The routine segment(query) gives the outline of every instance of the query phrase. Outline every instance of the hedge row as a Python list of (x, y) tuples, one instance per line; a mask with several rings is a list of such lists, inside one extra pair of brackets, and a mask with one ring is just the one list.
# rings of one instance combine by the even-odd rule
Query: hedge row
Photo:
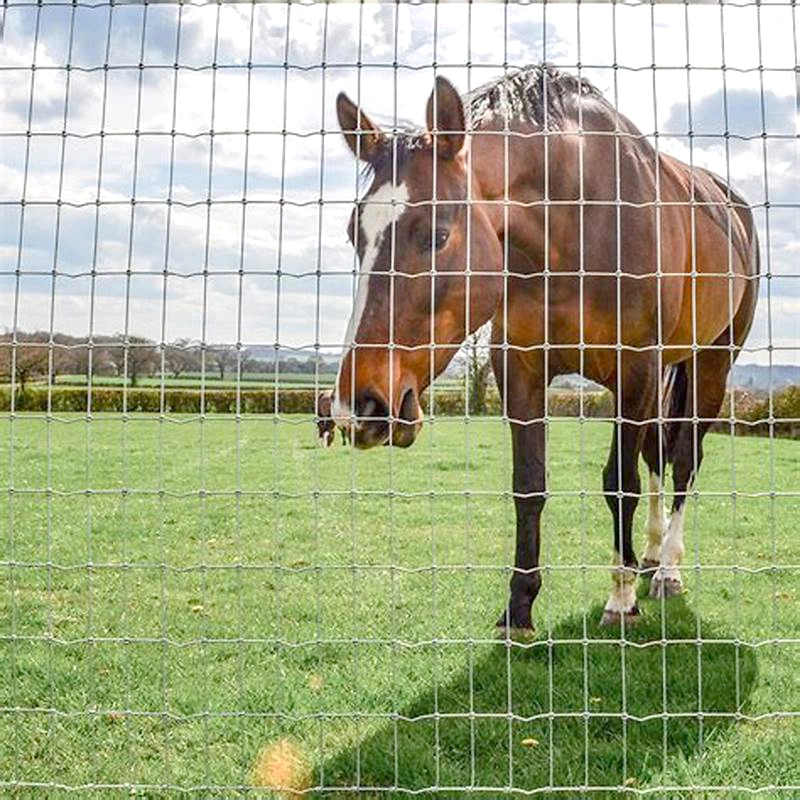
[[(314, 413), (316, 405), (316, 391), (309, 389), (260, 390), (206, 390), (203, 394), (199, 390), (169, 389), (164, 391), (148, 388), (123, 389), (118, 387), (93, 387), (91, 391), (91, 411), (98, 412), (199, 413), (203, 410), (208, 413), (271, 414), (275, 412), (277, 399), (280, 413)], [(49, 391), (44, 387), (32, 386), (21, 392), (17, 390), (14, 396), (15, 411), (87, 412), (89, 393), (87, 388), (58, 386)], [(452, 389), (442, 389), (435, 392), (431, 410), (430, 393), (423, 395), (423, 406), (426, 412), (444, 416), (463, 416), (465, 412), (465, 393)], [(580, 412), (580, 399), (579, 394), (557, 390), (550, 393), (549, 412), (555, 416), (578, 416)], [(604, 392), (594, 392), (583, 395), (583, 414), (589, 417), (603, 417), (612, 415), (611, 396)], [(487, 414), (501, 415), (502, 407), (497, 390), (489, 390), (487, 398)], [(3, 385), (0, 389), (0, 411), (9, 411), (11, 407), (11, 388)]]
[[(584, 392), (582, 396), (578, 392), (555, 389), (548, 392), (548, 412), (549, 416), (568, 417), (578, 417), (581, 413), (581, 401), (583, 417), (600, 418), (614, 416), (613, 403), (611, 394), (605, 391), (599, 392)], [(433, 398), (433, 414), (445, 416), (465, 416), (465, 392), (447, 389), (436, 391)], [(487, 392), (486, 403), (486, 415), (500, 416), (503, 412), (503, 405), (496, 389), (491, 389)], [(427, 414), (431, 411), (430, 396), (423, 396), (423, 406)]]
[(731, 412), (731, 394), (728, 394), (719, 415), (721, 419), (712, 429), (723, 432), (729, 432), (731, 428), (730, 418), (734, 418), (733, 428), (737, 435), (755, 435), (768, 436), (772, 433), (783, 438), (800, 439), (800, 385), (791, 385), (773, 393), (771, 411), (769, 394), (762, 392), (736, 391), (733, 397), (733, 416)]
[[(314, 413), (317, 395), (313, 389), (285, 390), (208, 390), (203, 393), (197, 390), (172, 389), (162, 392), (157, 389), (140, 388), (132, 389), (98, 387), (91, 390), (91, 408), (92, 412), (177, 413), (274, 414), (277, 408), (280, 413)], [(800, 439), (800, 386), (791, 386), (774, 393), (772, 400), (772, 424), (770, 424), (770, 403), (768, 394), (737, 391), (734, 396), (735, 432), (744, 435), (769, 435), (771, 429), (780, 436)], [(34, 386), (14, 393), (15, 411), (87, 412), (89, 392), (85, 387), (56, 387), (49, 391), (43, 387)], [(613, 415), (612, 397), (608, 392), (573, 392), (553, 389), (548, 396), (549, 413), (553, 416), (573, 417), (581, 413), (588, 418), (609, 417)], [(445, 416), (463, 416), (465, 412), (465, 393), (450, 389), (435, 391), (431, 408), (430, 395), (423, 397), (423, 405), (427, 413)], [(501, 415), (502, 407), (497, 391), (491, 389), (487, 398), (487, 412), (491, 415)], [(730, 431), (730, 394), (720, 414), (721, 421), (714, 426), (717, 431)], [(0, 413), (11, 410), (11, 390), (9, 386), (0, 386)]]
[[(276, 394), (274, 390), (245, 390), (238, 392), (233, 389), (198, 391), (200, 390), (168, 389), (162, 393), (159, 389), (145, 388), (93, 387), (91, 391), (91, 412), (168, 413), (215, 413), (274, 414)], [(43, 387), (31, 387), (22, 392), (16, 391), (14, 399), (15, 411), (85, 412), (89, 409), (89, 390), (85, 387), (59, 387), (49, 390)], [(283, 413), (315, 413), (315, 392), (311, 390), (284, 390), (279, 392), (278, 408)], [(0, 411), (10, 411), (10, 387), (0, 387)]]

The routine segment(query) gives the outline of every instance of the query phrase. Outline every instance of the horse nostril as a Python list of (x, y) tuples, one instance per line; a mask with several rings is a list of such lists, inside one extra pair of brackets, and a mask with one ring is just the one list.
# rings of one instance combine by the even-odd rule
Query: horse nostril
[(358, 423), (374, 423), (381, 422), (388, 423), (389, 415), (389, 410), (387, 404), (377, 393), (367, 389), (360, 393), (357, 399), (355, 411)]
[(415, 394), (413, 389), (409, 388), (403, 396), (399, 410), (398, 416), (403, 422), (416, 423), (418, 418), (416, 411)]
[(391, 430), (388, 405), (378, 393), (371, 390), (366, 389), (358, 394), (355, 404), (355, 425), (353, 442), (355, 446), (362, 449), (381, 444), (388, 439)]

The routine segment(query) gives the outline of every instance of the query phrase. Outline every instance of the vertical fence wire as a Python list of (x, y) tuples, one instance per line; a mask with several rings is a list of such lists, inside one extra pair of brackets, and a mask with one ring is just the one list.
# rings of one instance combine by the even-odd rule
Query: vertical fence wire
[[(2, 8), (0, 167), (12, 188), (0, 191), (0, 415), (6, 468), (0, 514), (7, 527), (0, 559), (0, 788), (235, 793), (253, 787), (280, 795), (560, 794), (800, 793), (800, 772), (770, 755), (760, 776), (734, 754), (753, 730), (790, 759), (800, 708), (796, 693), (765, 688), (784, 679), (800, 641), (791, 619), (800, 556), (790, 537), (798, 500), (796, 445), (781, 436), (800, 419), (779, 393), (779, 366), (797, 360), (800, 341), (787, 323), (800, 275), (779, 249), (796, 231), (800, 197), (779, 193), (780, 147), (797, 170), (797, 136), (774, 118), (785, 76), (798, 78), (795, 2), (655, 5), (536, 3), (149, 3), (7, 0)], [(690, 480), (664, 534), (691, 537), (682, 598), (640, 599), (643, 623), (622, 611), (619, 628), (600, 632), (598, 605), (608, 590), (608, 504), (622, 520), (629, 498), (622, 443), (655, 423), (659, 470), (640, 491), (634, 538), (647, 515), (647, 554), (668, 500), (668, 427), (678, 421), (692, 431)], [(484, 79), (509, 81), (538, 59), (577, 78), (575, 165), (557, 163), (565, 137), (559, 88), (542, 76), (542, 124), (526, 129), (525, 111), (507, 102), (491, 130), (466, 107), (466, 150), (449, 160), (447, 125), (432, 94), (432, 129), (419, 128), (435, 80), (444, 76), (471, 98)], [(627, 195), (631, 132), (619, 114), (613, 120), (612, 199), (598, 199), (588, 145), (597, 137), (582, 81), (592, 81), (652, 145), (653, 199), (641, 204)], [(665, 229), (677, 206), (687, 211), (690, 386), (684, 410), (671, 412), (666, 323), (672, 254)], [(699, 175), (714, 165), (724, 180), (726, 343), (709, 345), (703, 326), (702, 232), (708, 210)], [(762, 290), (751, 344), (734, 341), (737, 181), (761, 233)], [(702, 441), (708, 417), (703, 354), (722, 350), (733, 376), (740, 357), (767, 363), (762, 417), (748, 418), (742, 388), (731, 382), (716, 434)], [(541, 362), (545, 388), (564, 374), (570, 351), (576, 360), (573, 420), (564, 421), (559, 388), (544, 391), (541, 410), (519, 402), (515, 365)], [(535, 637), (519, 638), (508, 610), (497, 642), (490, 625), (511, 584), (535, 573), (544, 583), (534, 606)], [(549, 474), (541, 491), (509, 468), (509, 434), (543, 427)], [(523, 567), (514, 544), (514, 513), (535, 495), (547, 500), (540, 563)], [(642, 347), (630, 345), (622, 314), (637, 281), (654, 279), (656, 334)], [(558, 339), (564, 251), (577, 240), (577, 343)], [(625, 223), (633, 209), (653, 213), (653, 265), (631, 274)], [(628, 420), (637, 389), (626, 384), (629, 365), (643, 351), (657, 362), (653, 414)], [(395, 444), (407, 394), (428, 385), (423, 443), (406, 452)], [(613, 276), (614, 341), (598, 343), (594, 331), (597, 273)], [(541, 341), (522, 341), (518, 296), (541, 279)], [(314, 442), (326, 393), (353, 442), (322, 451)], [(614, 264), (598, 264), (589, 247), (595, 210), (611, 206)], [(487, 357), (503, 367), (486, 414), (477, 412), (472, 366)], [(543, 154), (541, 195), (523, 197), (518, 171), (523, 143)], [(463, 295), (450, 309), (454, 265), (437, 243), (440, 231), (464, 242)], [(502, 286), (488, 343), (473, 310), (489, 275)], [(662, 167), (671, 152), (689, 162), (687, 199), (673, 201)], [(793, 41), (784, 66), (769, 56), (772, 15), (783, 8)], [(356, 99), (355, 152), (343, 147), (336, 113), (339, 90)], [(619, 532), (613, 539), (612, 611), (632, 574)], [(600, 486), (600, 427), (615, 431), (614, 492)], [(612, 401), (590, 382), (606, 349), (613, 351)], [(696, 63), (699, 43), (718, 23), (720, 64)], [(500, 264), (481, 262), (488, 220), (496, 221)], [(756, 98), (755, 135), (737, 129), (747, 91)], [(366, 426), (376, 423), (388, 447), (357, 453)], [(542, 221), (536, 258), (520, 221), (527, 213)], [(661, 22), (683, 52), (677, 66), (659, 39)], [(717, 77), (721, 122), (709, 133), (707, 119)], [(565, 199), (559, 176), (576, 165), (575, 195)], [(185, 381), (170, 376), (171, 357), (191, 363)], [(575, 209), (575, 231), (558, 230), (565, 207)], [(449, 317), (463, 319), (457, 340), (442, 335)], [(601, 22), (611, 24), (609, 48), (600, 48)], [(738, 57), (754, 41), (756, 67)], [(381, 136), (385, 155), (365, 164)], [(653, 105), (633, 93), (648, 83)], [(738, 438), (758, 425), (766, 438)], [(736, 161), (745, 146), (756, 168)], [(489, 178), (484, 153), (498, 160)], [(709, 552), (708, 527), (721, 552)]]

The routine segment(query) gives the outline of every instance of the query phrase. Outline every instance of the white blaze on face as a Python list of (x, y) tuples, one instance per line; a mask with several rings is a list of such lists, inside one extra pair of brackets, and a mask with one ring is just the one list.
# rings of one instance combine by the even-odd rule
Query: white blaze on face
[(353, 346), (368, 302), (370, 276), (385, 240), (392, 235), (392, 228), (403, 213), (409, 200), (408, 190), (403, 182), (397, 185), (387, 181), (365, 200), (361, 211), (356, 220), (358, 224), (356, 244), (364, 243), (364, 254), (361, 262), (354, 306), (345, 335), (344, 349), (335, 386), (332, 408), (332, 417), (340, 424), (349, 424), (350, 417), (349, 398), (340, 398), (339, 393), (341, 374), (346, 354)]

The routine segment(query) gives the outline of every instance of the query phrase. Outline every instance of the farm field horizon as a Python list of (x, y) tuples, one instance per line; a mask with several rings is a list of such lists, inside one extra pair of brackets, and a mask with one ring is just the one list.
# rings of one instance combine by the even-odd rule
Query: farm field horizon
[[(219, 375), (210, 372), (203, 375), (199, 373), (193, 373), (177, 376), (140, 376), (133, 387), (131, 379), (117, 376), (99, 375), (93, 376), (91, 381), (93, 388), (186, 389), (198, 390), (202, 387), (209, 391), (240, 388), (244, 390), (273, 389), (277, 387), (284, 390), (299, 389), (318, 389), (322, 391), (332, 388), (336, 377), (336, 373), (322, 373), (318, 375), (305, 373), (292, 373), (280, 372), (276, 378), (274, 372), (260, 372), (244, 373), (237, 379), (235, 372), (224, 379), (220, 379)], [(54, 391), (64, 387), (77, 388), (88, 388), (87, 376), (76, 374), (59, 374), (52, 383), (42, 379), (30, 381), (26, 386), (46, 389), (50, 386)], [(464, 378), (444, 376), (435, 381), (436, 388), (459, 389), (464, 390), (466, 383)], [(0, 382), (0, 388), (10, 384)]]
[[(414, 448), (367, 451), (317, 447), (312, 416), (93, 415), (21, 415), (1, 419), (0, 457), (0, 789), (119, 787), (149, 795), (182, 791), (228, 795), (247, 791), (260, 750), (273, 742), (290, 741), (309, 759), (318, 796), (404, 796), (405, 792), (444, 797), (538, 792), (542, 796), (610, 796), (620, 790), (673, 798), (744, 797), (757, 787), (800, 785), (800, 707), (799, 594), (800, 445), (793, 440), (709, 434), (695, 496), (688, 501), (683, 597), (665, 602), (641, 598), (642, 623), (623, 633), (597, 625), (610, 587), (612, 524), (600, 487), (612, 427), (597, 420), (552, 419), (549, 428), (549, 493), (543, 520), (543, 588), (533, 609), (538, 635), (530, 645), (494, 641), (493, 625), (505, 601), (515, 542), (509, 430), (495, 417), (446, 417), (427, 422)], [(635, 516), (637, 555), (644, 545), (645, 496)], [(790, 797), (791, 791), (760, 788), (759, 797)]]

